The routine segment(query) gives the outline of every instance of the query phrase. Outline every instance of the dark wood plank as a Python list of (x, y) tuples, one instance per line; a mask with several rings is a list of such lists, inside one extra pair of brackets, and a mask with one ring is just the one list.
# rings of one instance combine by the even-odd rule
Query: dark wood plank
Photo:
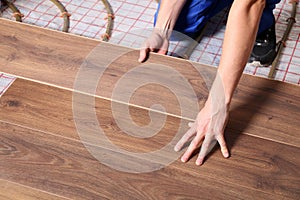
[(300, 129), (300, 87), (286, 83), (284, 83), (277, 81), (271, 81), (257, 77), (253, 77), (247, 76), (247, 78), (243, 78), (241, 83), (238, 87), (232, 103), (230, 116), (231, 116), (228, 127), (239, 131), (248, 133), (248, 134), (283, 143), (299, 147), (300, 141), (299, 135)]
[[(211, 188), (223, 188), (222, 193), (239, 197), (238, 195), (246, 195), (240, 198), (248, 199), (255, 193), (263, 199), (270, 195), (270, 199), (279, 198), (271, 195), (277, 195), (292, 198), (299, 197), (298, 187), (299, 183), (300, 149), (295, 147), (257, 138), (242, 134), (235, 130), (228, 130), (227, 139), (231, 150), (232, 158), (224, 160), (218, 151), (213, 151), (205, 165), (200, 168), (194, 165), (195, 157), (187, 165), (177, 161), (160, 170), (139, 177), (139, 184), (146, 180), (152, 180), (147, 183), (154, 187), (162, 184), (167, 188), (162, 188), (172, 194), (183, 185), (195, 191), (200, 192), (199, 185), (206, 184), (204, 194), (216, 194), (216, 199), (221, 194)], [(110, 183), (98, 175), (100, 171), (94, 172), (86, 166), (97, 167), (99, 171), (111, 169), (95, 163), (99, 162), (90, 155), (77, 134), (72, 111), (72, 93), (69, 91), (18, 79), (0, 99), (0, 119), (9, 123), (8, 128), (3, 127), (1, 130), (11, 129), (0, 134), (9, 138), (8, 146), (12, 149), (19, 144), (24, 148), (34, 148), (25, 152), (35, 155), (35, 151), (43, 151), (44, 158), (40, 156), (34, 157), (35, 161), (31, 162), (18, 157), (16, 161), (4, 155), (2, 164), (3, 170), (13, 170), (3, 174), (1, 178), (8, 178), (13, 175), (11, 181), (15, 181), (19, 178), (20, 169), (29, 171), (21, 184), (28, 184), (32, 187), (38, 187), (33, 183), (26, 183), (27, 179), (32, 176), (36, 177), (35, 173), (37, 169), (30, 172), (33, 167), (37, 167), (40, 173), (50, 170), (42, 167), (37, 159), (46, 159), (47, 162), (73, 163), (69, 161), (61, 161), (68, 158), (72, 158), (78, 162), (86, 163), (83, 168), (95, 175), (97, 180), (103, 180), (97, 187), (101, 184)], [(159, 134), (152, 138), (144, 139), (139, 139), (135, 137), (130, 137), (117, 126), (111, 113), (111, 102), (100, 98), (96, 100), (96, 109), (99, 121), (107, 137), (116, 145), (131, 152), (147, 152), (156, 150), (167, 144), (174, 135), (178, 126), (182, 119), (169, 116), (162, 130)], [(97, 138), (92, 135), (90, 142), (96, 151), (101, 150), (97, 155), (109, 157), (117, 157), (117, 163), (128, 163), (142, 168), (157, 164), (164, 159), (175, 154), (173, 151), (160, 155), (161, 160), (153, 162), (149, 160), (140, 160), (134, 164), (134, 158), (123, 155), (121, 151), (112, 151), (103, 143), (97, 143)], [(147, 124), (149, 119), (147, 110), (131, 107), (132, 118), (139, 124)], [(201, 193), (192, 193), (188, 190), (184, 192), (185, 187), (178, 193), (179, 197), (188, 194), (195, 198)], [(105, 173), (128, 180), (129, 179), (114, 170)], [(75, 184), (73, 180), (78, 180), (81, 176), (88, 177), (85, 173), (65, 183), (66, 187)], [(60, 156), (64, 151), (68, 152), (66, 158), (54, 158), (50, 155)], [(170, 184), (172, 189), (167, 189), (168, 181), (171, 176), (175, 185)], [(59, 175), (49, 174), (44, 180), (51, 180)], [(167, 178), (163, 181), (159, 180), (155, 181), (149, 177), (155, 178), (162, 176)], [(54, 194), (63, 195), (53, 185)], [(61, 165), (53, 169), (55, 173), (59, 173)], [(86, 156), (93, 160), (91, 164), (86, 160)], [(17, 164), (23, 160), (24, 163), (17, 168)], [(88, 137), (91, 130), (85, 130)], [(51, 161), (47, 160), (46, 154), (50, 156)], [(139, 188), (138, 194), (145, 188)], [(73, 166), (81, 166), (84, 164), (80, 163)], [(67, 178), (61, 174), (62, 180)], [(123, 160), (119, 161), (120, 153)], [(15, 130), (17, 125), (21, 130)], [(46, 153), (49, 148), (52, 153)], [(89, 123), (92, 130), (94, 125)], [(72, 195), (75, 189), (71, 189)], [(123, 184), (125, 188), (130, 187)], [(100, 191), (94, 188), (93, 191)], [(130, 162), (125, 162), (127, 158)], [(10, 167), (16, 165), (14, 169)], [(147, 191), (145, 195), (150, 195)], [(35, 150), (40, 148), (44, 150)], [(71, 174), (70, 170), (67, 174)]]
[[(0, 149), (1, 164), (0, 162), (1, 178), (6, 180), (13, 181), (42, 190), (73, 199), (97, 199), (101, 198), (116, 199), (205, 199), (250, 199), (254, 197), (258, 199), (297, 199), (299, 192), (297, 186), (300, 178), (289, 176), (298, 173), (297, 167), (290, 165), (287, 169), (285, 162), (294, 162), (295, 157), (282, 160), (281, 154), (266, 162), (259, 161), (262, 165), (256, 165), (261, 157), (259, 156), (255, 159), (249, 159), (249, 153), (239, 148), (235, 149), (241, 157), (239, 159), (233, 158), (235, 163), (239, 163), (238, 169), (229, 164), (230, 160), (223, 162), (215, 160), (213, 164), (199, 169), (192, 163), (182, 164), (178, 161), (160, 170), (149, 173), (130, 174), (118, 171), (105, 166), (91, 156), (81, 142), (60, 137), (1, 122), (0, 127), (1, 146), (5, 147)], [(261, 174), (255, 178), (255, 188), (244, 187), (242, 183), (251, 182), (251, 176), (254, 170), (259, 170)], [(267, 146), (282, 147), (283, 155), (288, 151), (293, 154), (295, 148), (274, 143), (267, 141)], [(227, 177), (239, 177), (239, 182), (227, 182), (223, 180)], [(246, 143), (259, 142), (259, 139), (245, 137)], [(223, 169), (219, 175), (220, 169), (214, 166), (222, 164)], [(247, 171), (247, 175), (243, 176), (239, 171)], [(261, 154), (260, 149), (256, 149), (256, 154)], [(273, 192), (267, 191), (271, 187)], [(268, 173), (273, 170), (272, 174)]]
[[(138, 52), (133, 50), (85, 38), (44, 29), (0, 19), (0, 29), (5, 31), (0, 32), (0, 71), (38, 81), (72, 90), (74, 85), (79, 68), (85, 59), (96, 46), (100, 44), (95, 52), (90, 55), (87, 73), (89, 77), (84, 82), (79, 84), (81, 89), (88, 93), (94, 93), (90, 85), (93, 79), (98, 78), (99, 70), (109, 66), (105, 71), (96, 90), (96, 94), (109, 99), (121, 100), (129, 92), (123, 91), (113, 94), (113, 89), (126, 74), (137, 66), (144, 67), (155, 65), (152, 72), (146, 70), (143, 75), (154, 78), (153, 73), (157, 75), (157, 79), (170, 80), (177, 80), (178, 76), (170, 76), (169, 70), (164, 71), (162, 65), (178, 71), (190, 84), (199, 100), (199, 108), (203, 105), (208, 93), (205, 83), (213, 80), (215, 69), (210, 67), (182, 60), (159, 55), (152, 55), (147, 63), (140, 65), (137, 61)], [(231, 119), (229, 128), (251, 135), (299, 147), (300, 141), (298, 134), (300, 130), (300, 99), (299, 86), (250, 76), (244, 74), (233, 99)], [(174, 94), (162, 84), (149, 84), (139, 88), (131, 94), (129, 102), (134, 105), (149, 108), (154, 104), (162, 104), (168, 113), (187, 118), (194, 119), (198, 111), (194, 106), (190, 106), (194, 100), (190, 93), (186, 94), (185, 91), (189, 91), (186, 85), (178, 81), (170, 84), (175, 84), (179, 92)], [(138, 80), (127, 81), (128, 86), (135, 84)], [(177, 98), (182, 98), (185, 103), (180, 106)], [(196, 70), (201, 71), (202, 76), (198, 74)], [(183, 109), (188, 111), (180, 113)]]
[[(74, 121), (72, 92), (20, 79), (17, 79), (15, 83), (9, 89), (0, 99), (0, 119), (24, 126), (57, 134), (62, 136), (80, 140), (81, 139), (76, 130)], [(111, 110), (112, 103), (108, 100), (101, 99), (97, 98), (95, 106), (98, 122), (108, 138), (114, 143), (116, 143), (125, 149), (133, 151), (151, 151), (163, 146), (170, 142), (178, 130), (186, 130), (188, 122), (176, 117), (166, 116), (166, 121), (163, 125), (161, 130), (153, 137), (140, 139), (136, 137), (132, 137), (123, 133), (121, 129), (116, 125), (116, 120), (122, 121), (124, 115), (123, 110), (119, 107), (114, 112), (114, 116)], [(148, 115), (149, 111), (139, 108), (129, 107), (131, 116), (136, 124), (143, 125), (147, 125), (150, 119)], [(89, 137), (92, 142), (94, 135), (93, 127), (98, 125), (86, 116), (77, 116), (77, 120), (81, 119), (88, 124), (85, 136)], [(155, 120), (163, 119), (165, 115), (153, 113)], [(89, 105), (85, 101), (91, 98), (82, 100), (82, 109)], [(135, 128), (134, 123), (127, 125)], [(181, 122), (184, 127), (179, 127)], [(133, 142), (137, 144), (132, 146)], [(149, 131), (155, 130), (150, 128)], [(147, 145), (147, 149), (143, 148)]]
[[(78, 74), (81, 66), (87, 58), (88, 64), (88, 70), (83, 70), (82, 74), (87, 76), (83, 82), (80, 82), (80, 90), (91, 94), (90, 88), (93, 79), (100, 77), (101, 69), (105, 72), (100, 80), (99, 87), (96, 91), (96, 94), (107, 98), (112, 98), (112, 90), (119, 79), (130, 70), (140, 65), (137, 61), (137, 51), (135, 50), (98, 41), (67, 34), (61, 34), (57, 32), (16, 23), (9, 21), (0, 19), (0, 26), (4, 26), (7, 31), (0, 35), (1, 42), (0, 59), (0, 71), (46, 83), (69, 89), (74, 89), (75, 82), (79, 80)], [(196, 82), (197, 86), (193, 88), (202, 105), (207, 95), (208, 91), (203, 80), (199, 76), (195, 67), (187, 61), (182, 59), (173, 60), (165, 56), (156, 56), (153, 60), (152, 58), (146, 63), (140, 66), (152, 66), (169, 67), (171, 71), (177, 70), (187, 80), (191, 82)], [(153, 100), (164, 105), (169, 113), (180, 115), (181, 111), (176, 101), (170, 101), (170, 99), (176, 100), (171, 92), (165, 88), (165, 90), (159, 89), (150, 84), (150, 86), (143, 88), (139, 88), (140, 92), (130, 99), (130, 103), (146, 107), (150, 107)], [(154, 78), (151, 72), (161, 76), (156, 79), (170, 80), (170, 72), (164, 74), (167, 70), (163, 68), (152, 71), (145, 71), (145, 76), (149, 78)], [(213, 80), (215, 68), (208, 68), (198, 64), (197, 67), (202, 70), (203, 75), (208, 76)], [(186, 94), (187, 86), (174, 82), (179, 90), (181, 95)], [(185, 117), (194, 118), (196, 114), (192, 106), (185, 114)], [(184, 101), (191, 101), (191, 96), (186, 96)], [(33, 29), (32, 35), (27, 31)], [(129, 85), (136, 82), (128, 81)], [(149, 96), (144, 96), (146, 91)], [(153, 89), (149, 93), (149, 88)], [(21, 31), (27, 30), (25, 33)]]
[(12, 182), (5, 180), (0, 179), (0, 199), (11, 200), (19, 200), (23, 199), (30, 200), (65, 200), (68, 198), (65, 198), (39, 190), (29, 187)]

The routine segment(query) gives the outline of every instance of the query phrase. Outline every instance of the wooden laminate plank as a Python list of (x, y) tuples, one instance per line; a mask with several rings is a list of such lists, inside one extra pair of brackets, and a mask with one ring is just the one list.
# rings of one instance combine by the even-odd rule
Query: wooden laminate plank
[[(222, 179), (227, 176), (230, 177), (235, 176), (230, 169), (236, 167), (224, 163), (221, 176), (215, 177), (211, 172), (218, 173), (218, 168), (213, 166), (200, 168), (196, 168), (194, 164), (182, 164), (178, 161), (160, 170), (149, 173), (142, 173), (134, 174), (121, 172), (105, 166), (93, 158), (82, 144), (78, 141), (72, 140), (6, 123), (0, 122), (0, 128), (1, 146), (5, 146), (0, 150), (1, 163), (0, 161), (1, 178), (11, 181), (16, 181), (22, 184), (72, 199), (97, 199), (101, 198), (116, 199), (225, 199), (296, 199), (300, 196), (297, 187), (300, 178), (295, 177), (291, 178), (290, 175), (296, 175), (298, 169), (291, 165), (287, 168), (280, 165), (286, 162), (290, 163), (294, 159), (289, 158), (282, 160), (281, 154), (273, 158), (273, 162), (261, 162), (262, 165), (256, 167), (257, 162), (256, 159), (243, 159), (242, 163), (240, 158), (234, 162), (240, 162), (240, 170), (248, 171), (249, 175), (245, 176), (240, 175), (239, 182), (228, 183)], [(256, 178), (256, 188), (248, 188), (243, 186), (243, 183), (248, 182), (252, 172), (249, 167), (253, 169), (257, 168), (266, 173)], [(285, 147), (281, 149), (285, 153), (288, 151), (293, 154), (295, 148), (266, 141), (277, 147)], [(261, 139), (251, 137), (249, 142), (257, 142)], [(268, 192), (267, 187), (271, 187), (275, 192)], [(268, 173), (269, 170), (274, 170), (273, 174)], [(240, 156), (250, 156), (242, 153), (241, 152)], [(244, 136), (249, 143), (248, 136)], [(260, 153), (258, 148), (256, 153)]]
[[(299, 197), (298, 187), (299, 183), (299, 148), (249, 136), (234, 130), (228, 130), (227, 139), (233, 157), (227, 160), (223, 159), (218, 150), (213, 152), (205, 165), (200, 168), (194, 165), (195, 158), (185, 165), (177, 161), (165, 168), (158, 170), (159, 176), (175, 176), (176, 181), (183, 184), (201, 185), (208, 180), (207, 187), (219, 185), (217, 188), (222, 188), (224, 183), (230, 186), (223, 190), (230, 190), (237, 195), (239, 188), (249, 190), (248, 195), (256, 193), (260, 195), (271, 194), (292, 198)], [(60, 146), (70, 142), (86, 151), (75, 129), (72, 108), (72, 92), (19, 79), (14, 83), (0, 100), (0, 119), (16, 126), (23, 126), (32, 131), (44, 136), (46, 140), (40, 145), (55, 151), (54, 145)], [(116, 145), (129, 151), (138, 152), (144, 152), (155, 151), (168, 143), (173, 136), (181, 119), (170, 116), (161, 132), (153, 138), (141, 139), (130, 137), (121, 130), (114, 121), (114, 117), (110, 114), (111, 103), (103, 99), (96, 99), (96, 110), (100, 124), (108, 138)], [(131, 107), (132, 118), (139, 124), (147, 124), (149, 114), (142, 109)], [(136, 163), (128, 162), (143, 168), (145, 163), (150, 166), (156, 164), (169, 156), (174, 156), (175, 152), (160, 154), (161, 160), (153, 162), (148, 159)], [(105, 148), (104, 155), (119, 156), (121, 151), (110, 152), (105, 143), (100, 143), (95, 142), (92, 150), (98, 151), (98, 147)], [(34, 143), (39, 143), (41, 136), (29, 137), (30, 133), (23, 133), (27, 135), (21, 137), (27, 147)], [(35, 166), (38, 161), (30, 162), (15, 168), (15, 172), (1, 173), (9, 175), (18, 174), (18, 170)], [(8, 139), (16, 146), (19, 142), (18, 130), (8, 134), (14, 139)], [(19, 162), (14, 160), (8, 165), (2, 163), (4, 169), (11, 170), (12, 163)], [(74, 159), (80, 161), (84, 156), (73, 155)], [(100, 138), (91, 136), (90, 144)], [(46, 144), (49, 137), (53, 139), (51, 145)], [(121, 155), (122, 159), (133, 158)], [(148, 176), (139, 179), (148, 180)], [(103, 148), (98, 155), (103, 155)], [(35, 176), (32, 171), (28, 176)], [(26, 177), (21, 184), (26, 184)], [(69, 150), (77, 153), (80, 150)], [(149, 172), (150, 176), (158, 177)], [(74, 147), (67, 147), (63, 149), (71, 149)], [(15, 175), (12, 181), (20, 175)], [(91, 165), (96, 165), (94, 160)], [(44, 172), (48, 170), (39, 169)], [(88, 124), (94, 127), (93, 123)], [(120, 163), (125, 163), (126, 159)], [(49, 175), (47, 179), (53, 177)], [(70, 181), (67, 185), (73, 183)], [(60, 155), (63, 150), (58, 153)]]
[[(12, 85), (0, 100), (0, 119), (17, 124), (36, 129), (61, 135), (62, 136), (72, 138), (79, 140), (81, 139), (76, 130), (73, 112), (74, 106), (71, 92), (56, 88), (20, 79), (16, 79), (16, 84)], [(168, 143), (179, 128), (179, 123), (183, 123), (181, 130), (186, 129), (188, 122), (176, 117), (166, 116), (166, 121), (161, 131), (151, 138), (142, 138), (130, 137), (123, 133), (121, 129), (117, 127), (116, 120), (122, 120), (123, 110), (119, 109), (115, 110), (114, 115), (111, 111), (112, 102), (102, 99), (96, 99), (96, 112), (98, 121), (101, 127), (109, 138), (113, 143), (118, 143), (122, 148), (133, 151), (145, 151), (144, 146), (149, 146), (146, 151), (153, 150)], [(129, 107), (131, 116), (136, 124), (142, 125), (146, 125), (149, 121), (148, 111), (140, 108)], [(98, 124), (93, 124), (89, 118), (85, 116), (76, 116), (77, 120), (82, 119), (83, 122), (89, 123), (87, 128), (92, 127), (87, 132), (90, 137), (89, 141), (93, 141), (92, 135), (94, 135), (93, 128)], [(155, 116), (158, 119), (164, 119), (162, 113)], [(131, 143), (138, 142), (133, 146), (129, 145), (123, 141)], [(85, 109), (87, 104), (84, 101), (81, 106)], [(134, 124), (129, 124), (135, 128)], [(154, 128), (148, 130), (151, 132)]]
[(67, 200), (67, 198), (65, 198), (39, 190), (29, 187), (16, 183), (5, 180), (0, 179), (0, 199), (11, 200), (19, 200), (23, 199), (30, 200)]
[[(141, 65), (137, 61), (138, 52), (135, 50), (98, 41), (67, 34), (61, 34), (58, 32), (16, 23), (9, 21), (0, 19), (0, 24), (7, 30), (0, 37), (1, 42), (0, 59), (0, 71), (22, 77), (31, 79), (71, 90), (76, 89), (93, 94), (92, 85), (94, 79), (101, 78), (95, 94), (106, 98), (120, 100), (126, 93), (121, 90), (120, 98), (112, 97), (112, 90), (119, 79), (130, 70), (138, 66), (143, 66), (144, 76), (139, 75), (138, 78), (156, 78), (155, 82), (162, 79), (166, 81), (174, 79), (170, 84), (176, 84), (181, 96), (186, 95), (192, 95), (185, 91), (191, 86), (182, 85), (187, 80), (191, 82), (197, 82), (197, 87), (193, 87), (197, 97), (201, 100), (199, 105), (202, 105), (208, 91), (204, 84), (200, 78), (195, 67), (186, 60), (178, 59), (175, 61), (165, 56), (155, 56), (155, 60), (151, 58), (147, 63)], [(130, 99), (130, 103), (150, 108), (153, 98), (156, 103), (160, 103), (166, 106), (167, 112), (177, 115), (181, 115), (181, 111), (172, 94), (166, 88), (162, 89), (167, 85), (163, 85), (158, 89), (151, 84), (144, 89), (139, 87), (140, 93), (136, 93), (137, 96)], [(214, 68), (208, 68), (198, 64), (196, 65), (202, 72), (203, 76), (213, 79), (215, 70)], [(88, 67), (80, 74), (87, 77), (80, 83), (80, 87), (75, 87), (80, 78), (79, 73), (81, 65), (85, 67), (84, 62), (88, 62)], [(174, 82), (176, 77), (176, 72), (170, 78), (170, 72), (177, 70), (186, 80), (179, 82)], [(187, 107), (189, 112), (185, 112), (186, 117), (194, 118), (196, 114), (192, 108)], [(184, 100), (188, 102), (191, 101), (192, 96), (186, 96)], [(126, 83), (131, 85), (137, 81), (132, 80)], [(147, 67), (154, 67), (155, 64), (155, 70), (147, 70)], [(28, 34), (28, 30), (33, 30), (32, 34)], [(104, 75), (100, 76), (102, 69)], [(166, 67), (171, 71), (166, 71)], [(169, 100), (174, 98), (174, 102)], [(184, 105), (190, 105), (189, 102)], [(151, 92), (148, 88), (152, 88)]]
[[(199, 108), (203, 105), (208, 93), (206, 84), (213, 80), (215, 69), (210, 67), (182, 60), (159, 55), (152, 55), (147, 63), (141, 65), (137, 62), (138, 52), (130, 49), (81, 37), (35, 27), (6, 20), (0, 19), (0, 29), (5, 31), (0, 32), (0, 71), (72, 90), (74, 85), (88, 93), (92, 93), (96, 90), (96, 94), (109, 99), (127, 101), (125, 97), (130, 96), (129, 102), (134, 106), (141, 106), (149, 108), (154, 104), (162, 104), (165, 108), (166, 112), (186, 118), (194, 119), (198, 111), (193, 104), (195, 100), (191, 92), (195, 91), (195, 95), (199, 100)], [(229, 124), (229, 128), (237, 129), (241, 132), (251, 135), (299, 147), (300, 141), (298, 134), (300, 130), (300, 95), (298, 86), (260, 78), (244, 75), (233, 98), (231, 120)], [(122, 86), (119, 81), (137, 66), (143, 69), (138, 80), (125, 81), (125, 86), (133, 86), (139, 81), (143, 81), (145, 77), (151, 78), (155, 81), (164, 80), (177, 89), (175, 93), (170, 91), (165, 84), (147, 84), (134, 91), (119, 90), (113, 93), (116, 86)], [(88, 77), (78, 84), (78, 71), (85, 58), (90, 55), (87, 72)], [(90, 87), (94, 79), (100, 77), (98, 88)], [(170, 68), (180, 73), (183, 77), (176, 76)], [(103, 76), (97, 75), (107, 66)], [(150, 66), (154, 67), (152, 71), (146, 70)], [(99, 44), (96, 51), (89, 53)], [(184, 84), (186, 79), (191, 87)], [(180, 105), (179, 99), (186, 103)], [(197, 73), (197, 69), (201, 74)]]
[(231, 106), (230, 119), (228, 126), (230, 129), (234, 129), (267, 139), (299, 147), (300, 142), (299, 138), (300, 126), (300, 90), (299, 86), (287, 84), (277, 81), (270, 81), (256, 77), (249, 77), (242, 80), (242, 83), (238, 87)]

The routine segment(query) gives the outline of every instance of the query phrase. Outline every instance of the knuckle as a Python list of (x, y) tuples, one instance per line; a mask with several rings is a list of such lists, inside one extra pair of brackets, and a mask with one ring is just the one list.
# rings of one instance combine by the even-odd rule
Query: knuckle
[(198, 141), (194, 140), (190, 143), (190, 147), (194, 148), (197, 147), (198, 143)]
[(188, 133), (187, 135), (186, 133), (182, 138), (183, 141), (186, 141), (189, 137)]
[(209, 143), (208, 142), (204, 142), (202, 145), (202, 149), (204, 150), (208, 149), (209, 145)]

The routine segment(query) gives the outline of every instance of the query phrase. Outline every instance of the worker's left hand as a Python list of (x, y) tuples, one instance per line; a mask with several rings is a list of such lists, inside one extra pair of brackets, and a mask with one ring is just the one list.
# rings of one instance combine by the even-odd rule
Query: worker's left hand
[(138, 61), (140, 62), (144, 62), (147, 58), (148, 57), (150, 52), (155, 52), (159, 54), (166, 54), (168, 50), (169, 44), (169, 34), (167, 30), (159, 29), (155, 28), (152, 33), (150, 37), (145, 41), (140, 51), (140, 55)]
[(224, 130), (227, 123), (228, 115), (228, 108), (218, 105), (212, 105), (216, 103), (211, 102), (213, 101), (208, 100), (203, 109), (199, 113), (194, 123), (189, 123), (190, 128), (184, 135), (176, 145), (174, 149), (175, 151), (179, 151), (185, 144), (187, 142), (193, 137), (194, 137), (189, 146), (181, 158), (181, 162), (187, 162), (192, 155), (195, 150), (197, 150), (201, 144), (201, 148), (198, 157), (196, 161), (196, 165), (202, 165), (204, 160), (207, 155), (213, 148), (218, 141), (221, 148), (221, 151), (224, 157), (227, 158), (229, 157), (229, 154), (224, 137)]

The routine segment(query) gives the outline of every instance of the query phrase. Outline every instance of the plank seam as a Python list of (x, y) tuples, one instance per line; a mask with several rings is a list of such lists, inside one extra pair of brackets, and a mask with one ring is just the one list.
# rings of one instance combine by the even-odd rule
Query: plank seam
[(14, 76), (17, 78), (29, 81), (48, 86), (60, 89), (69, 91), (73, 93), (73, 92), (101, 99), (124, 105), (132, 106), (132, 107), (150, 111), (169, 116), (173, 117), (190, 121), (194, 122), (195, 120), (190, 118), (184, 117), (170, 113), (157, 110), (138, 105), (116, 100), (98, 95), (95, 95), (84, 92), (77, 90), (71, 89), (67, 87), (57, 86), (59, 85), (48, 83), (43, 81), (39, 81), (34, 79), (28, 78), (22, 76), (10, 74), (11, 73), (5, 73), (12, 76)]
[[(133, 106), (131, 107), (142, 109), (148, 111), (154, 112), (160, 114), (176, 118), (189, 121), (191, 122), (195, 122), (195, 120), (190, 118), (179, 116), (181, 115), (176, 115), (171, 113), (159, 111), (160, 110), (156, 110), (142, 106), (137, 105), (128, 103), (125, 102), (112, 99), (98, 95), (94, 95), (87, 93), (75, 90), (65, 87), (60, 86), (53, 84), (24, 77), (20, 76), (15, 76), (16, 77), (25, 80), (29, 81), (48, 86), (60, 89), (85, 95), (101, 99), (117, 103), (124, 105)], [(243, 134), (257, 138), (266, 140), (268, 141), (277, 142), (277, 143), (286, 145), (299, 148), (300, 146), (281, 141), (275, 140), (274, 139), (253, 134), (252, 134), (244, 131), (240, 133)], [(7, 74), (13, 76), (12, 74), (6, 73)]]
[[(32, 128), (25, 126), (13, 123), (2, 120), (0, 120), (0, 123), (4, 123), (19, 127), (30, 130), (42, 133), (51, 135), (55, 137), (58, 137), (63, 138), (67, 140), (70, 140), (75, 142), (88, 144), (91, 145), (98, 147), (99, 146), (85, 142), (83, 142), (83, 141), (71, 138), (62, 136), (61, 135), (57, 135), (54, 133), (37, 129)], [(232, 185), (242, 187), (246, 189), (248, 189), (260, 192), (267, 194), (272, 194), (274, 193), (263, 191), (265, 190), (260, 190), (256, 188), (245, 186), (243, 184), (243, 186), (234, 182), (226, 181), (223, 180), (222, 183), (226, 183), (225, 182)], [(214, 179), (215, 181), (219, 181), (219, 180), (215, 178), (208, 175), (208, 174), (204, 174), (202, 175), (208, 178)], [(276, 195), (284, 197), (286, 197), (285, 195), (279, 194), (276, 193)], [(171, 166), (177, 169), (181, 169), (180, 167), (176, 166)], [(107, 149), (104, 147), (100, 147), (100, 148)], [(110, 149), (109, 149), (107, 150), (114, 151)], [(100, 163), (102, 164), (101, 161)], [(43, 191), (42, 189), (41, 191)]]

